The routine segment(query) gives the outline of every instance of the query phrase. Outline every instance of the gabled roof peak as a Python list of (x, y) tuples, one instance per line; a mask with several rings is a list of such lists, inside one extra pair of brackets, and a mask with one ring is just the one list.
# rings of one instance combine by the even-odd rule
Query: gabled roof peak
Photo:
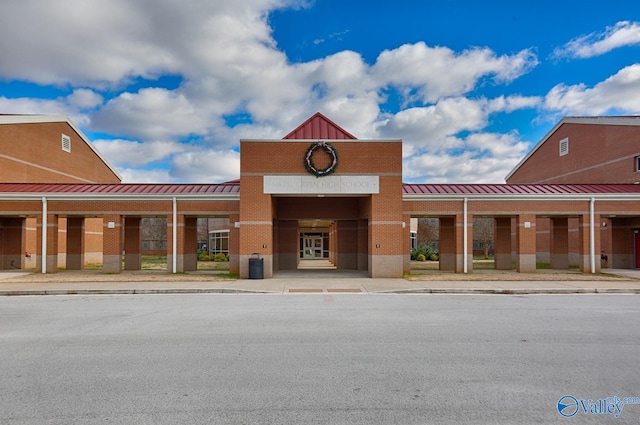
[(284, 137), (282, 139), (326, 139), (330, 140), (335, 139), (358, 139), (339, 126), (318, 111), (299, 126)]

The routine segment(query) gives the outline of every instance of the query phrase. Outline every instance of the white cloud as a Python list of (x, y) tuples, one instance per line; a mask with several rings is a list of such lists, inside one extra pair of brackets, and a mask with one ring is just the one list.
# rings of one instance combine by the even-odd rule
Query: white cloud
[(432, 154), (428, 153), (411, 157), (403, 162), (403, 174), (406, 182), (446, 183), (504, 183), (504, 178), (518, 162), (520, 158), (514, 159), (509, 159), (489, 157), (472, 158), (471, 152), (458, 155), (448, 154)]
[(173, 137), (183, 137), (193, 134), (207, 134), (209, 124), (206, 113), (201, 112), (192, 101), (179, 91), (173, 91), (160, 88), (149, 88), (141, 90), (135, 94), (126, 92), (107, 102), (101, 110), (97, 111), (91, 115), (92, 127), (98, 130), (145, 139), (159, 139)]
[(165, 159), (176, 153), (186, 150), (187, 146), (177, 142), (167, 141), (151, 141), (144, 143), (135, 141), (116, 139), (108, 140), (96, 140), (92, 143), (110, 163), (117, 167), (137, 167), (145, 165)]
[(145, 169), (129, 168), (124, 168), (116, 167), (122, 178), (122, 183), (168, 183), (172, 181), (168, 170), (160, 169), (153, 169), (149, 170)]
[(422, 42), (413, 44), (406, 44), (396, 49), (383, 51), (379, 56), (373, 71), (381, 86), (394, 85), (405, 89), (405, 97), (411, 99), (411, 92), (417, 88), (417, 98), (424, 102), (434, 102), (443, 97), (463, 95), (473, 90), (481, 79), (492, 76), (498, 83), (509, 82), (528, 72), (539, 63), (532, 50), (527, 49), (511, 56), (506, 55), (498, 56), (489, 48), (476, 48), (457, 53), (447, 47), (431, 47)]
[(612, 26), (608, 27), (602, 32), (595, 32), (575, 38), (563, 46), (554, 50), (551, 57), (560, 58), (566, 57), (575, 58), (588, 58), (605, 54), (615, 49), (622, 47), (636, 45), (640, 45), (640, 22), (621, 21)]
[(0, 111), (4, 112), (9, 111), (14, 114), (51, 115), (64, 115), (69, 117), (77, 126), (84, 127), (90, 125), (90, 120), (87, 114), (88, 110), (95, 108), (102, 103), (102, 96), (89, 89), (75, 89), (71, 94), (66, 97), (60, 97), (53, 99), (24, 98), (12, 98), (0, 97)]
[(149, 0), (132, 1), (124, 0), (92, 1), (76, 0), (59, 0), (55, 2), (42, 2), (38, 0), (22, 0), (3, 3), (0, 25), (4, 34), (11, 34), (2, 45), (3, 59), (0, 63), (0, 76), (10, 79), (25, 79), (42, 84), (65, 84), (69, 82), (90, 87), (101, 87), (118, 85), (136, 76), (152, 79), (165, 73), (188, 73), (191, 69), (195, 75), (202, 75), (209, 67), (230, 62), (230, 58), (242, 55), (255, 57), (260, 44), (273, 44), (265, 18), (266, 12), (282, 6), (286, 2), (277, 0), (255, 0), (232, 2)]
[(590, 88), (583, 84), (569, 86), (560, 84), (552, 88), (545, 97), (544, 105), (547, 109), (560, 112), (564, 114), (574, 114), (597, 115), (613, 112), (636, 114), (640, 113), (640, 98), (637, 94), (640, 90), (640, 64), (635, 64), (624, 68), (612, 76)]
[[(506, 84), (530, 71), (539, 62), (532, 48), (502, 56), (488, 48), (473, 48), (458, 52), (445, 47), (432, 47), (421, 42), (383, 51), (371, 66), (355, 51), (344, 51), (307, 63), (291, 63), (273, 39), (267, 15), (275, 9), (295, 4), (296, 0), (243, 0), (233, 1), (111, 0), (107, 1), (63, 0), (49, 2), (25, 0), (3, 3), (0, 19), (0, 45), (3, 55), (0, 65), (0, 79), (16, 79), (73, 88), (72, 94), (55, 100), (0, 98), (0, 112), (66, 114), (81, 127), (121, 138), (95, 141), (98, 148), (118, 168), (126, 181), (224, 181), (239, 177), (239, 155), (232, 149), (240, 138), (281, 138), (318, 110), (359, 138), (401, 138), (405, 141), (404, 154), (412, 176), (429, 176), (415, 166), (443, 157), (436, 167), (445, 179), (460, 178), (466, 166), (454, 151), (467, 148), (483, 158), (468, 157), (485, 176), (495, 176), (489, 165), (493, 156), (510, 161), (512, 153), (520, 149), (521, 143), (514, 134), (482, 136), (492, 114), (539, 106), (539, 98), (516, 95), (474, 99), (464, 98), (484, 83)], [(123, 89), (129, 82), (140, 79), (152, 80), (165, 75), (178, 75), (181, 82), (177, 88)], [(413, 106), (394, 114), (381, 113), (382, 96), (389, 87), (405, 95), (401, 102)], [(228, 125), (228, 116), (248, 114), (250, 124)], [(168, 168), (153, 172), (146, 168), (162, 160)], [(473, 134), (465, 139), (457, 136), (461, 132)], [(513, 165), (499, 175), (500, 181)], [(28, 20), (40, 25), (23, 25)], [(474, 178), (483, 178), (471, 169)]]
[(491, 159), (505, 160), (509, 160), (513, 161), (518, 160), (528, 151), (529, 144), (519, 139), (519, 136), (515, 131), (508, 134), (484, 133), (478, 133), (469, 135), (465, 140), (465, 148), (472, 152), (477, 152), (481, 155), (489, 152)]
[(433, 105), (406, 109), (399, 112), (379, 124), (378, 129), (381, 135), (387, 137), (393, 137), (393, 135), (402, 135), (403, 142), (420, 147), (428, 147), (432, 149), (455, 148), (446, 138), (462, 132), (478, 132), (487, 126), (490, 114), (498, 112), (511, 112), (515, 110), (537, 107), (540, 103), (540, 98), (515, 95), (488, 100), (484, 99), (473, 100), (462, 97), (443, 99)]
[(211, 183), (219, 183), (239, 178), (240, 176), (240, 156), (238, 152), (232, 151), (211, 151), (191, 150), (178, 155), (174, 159), (171, 174), (172, 178), (179, 181), (193, 181)]

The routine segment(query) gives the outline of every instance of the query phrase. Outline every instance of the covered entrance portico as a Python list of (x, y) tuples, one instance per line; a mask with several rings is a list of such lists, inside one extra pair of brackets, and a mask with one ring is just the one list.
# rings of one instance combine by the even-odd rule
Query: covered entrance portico
[(368, 270), (368, 220), (362, 209), (366, 197), (284, 197), (273, 195), (273, 202), (279, 215), (274, 221), (274, 245), (277, 251), (274, 255), (274, 271), (305, 269), (314, 268), (314, 261), (317, 268), (327, 269), (327, 263), (337, 270)]
[[(249, 277), (248, 263), (251, 256), (258, 255), (264, 259), (264, 278), (272, 277), (274, 272), (297, 270), (301, 260), (328, 260), (339, 270), (366, 271), (369, 277), (401, 277), (408, 266), (409, 225), (404, 220), (402, 209), (402, 144), (400, 140), (380, 141), (343, 140), (352, 138), (345, 137), (328, 141), (301, 139), (267, 140), (241, 140), (241, 165), (240, 232), (239, 258), (241, 279)], [(309, 172), (309, 157), (317, 164), (323, 164), (338, 170), (335, 174), (327, 175)]]

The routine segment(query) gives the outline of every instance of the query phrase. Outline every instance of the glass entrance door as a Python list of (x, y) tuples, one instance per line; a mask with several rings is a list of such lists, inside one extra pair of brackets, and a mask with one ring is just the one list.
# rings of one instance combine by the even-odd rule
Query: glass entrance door
[(323, 259), (323, 238), (320, 236), (304, 236), (303, 253), (303, 259)]

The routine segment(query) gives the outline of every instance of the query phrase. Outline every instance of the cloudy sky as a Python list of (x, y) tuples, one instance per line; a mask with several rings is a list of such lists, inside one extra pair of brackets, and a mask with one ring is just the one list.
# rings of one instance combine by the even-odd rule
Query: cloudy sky
[(243, 138), (280, 139), (314, 113), (321, 112), (360, 139), (402, 139), (404, 143), (404, 181), (434, 183), (501, 183), (508, 172), (564, 115), (640, 115), (640, 2), (624, 2), (623, 8), (602, 0), (569, 1), (529, 0), (510, 1), (444, 0), (437, 1), (321, 0), (2, 0), (0, 7), (0, 114), (62, 114), (70, 117), (123, 176), (125, 182), (221, 182), (239, 177), (239, 140)]

